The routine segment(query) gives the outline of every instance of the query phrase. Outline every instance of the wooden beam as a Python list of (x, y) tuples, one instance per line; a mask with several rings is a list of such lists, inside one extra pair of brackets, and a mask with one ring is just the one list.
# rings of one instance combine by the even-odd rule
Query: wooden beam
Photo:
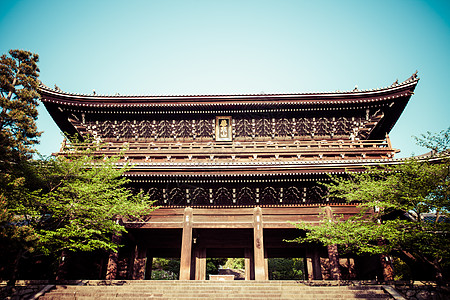
[(252, 223), (248, 223), (230, 222), (205, 222), (201, 223), (195, 223), (193, 224), (193, 228), (198, 228), (198, 229), (202, 228), (215, 229), (223, 228), (223, 229), (227, 228), (234, 229), (253, 228)]

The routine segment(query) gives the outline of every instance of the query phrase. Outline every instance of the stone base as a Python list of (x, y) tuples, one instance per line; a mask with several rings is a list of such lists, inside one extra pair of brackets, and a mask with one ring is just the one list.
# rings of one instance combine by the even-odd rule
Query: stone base
[(234, 275), (209, 275), (209, 280), (214, 281), (230, 281), (234, 280)]

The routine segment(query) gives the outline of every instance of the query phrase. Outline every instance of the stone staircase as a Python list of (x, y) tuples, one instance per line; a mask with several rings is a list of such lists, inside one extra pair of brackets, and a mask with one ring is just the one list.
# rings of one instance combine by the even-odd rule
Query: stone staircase
[(37, 299), (44, 300), (61, 300), (78, 299), (82, 300), (125, 299), (249, 299), (372, 299), (393, 299), (380, 285), (328, 286), (319, 285), (313, 286), (302, 282), (290, 281), (111, 281), (88, 281), (81, 285), (57, 285)]

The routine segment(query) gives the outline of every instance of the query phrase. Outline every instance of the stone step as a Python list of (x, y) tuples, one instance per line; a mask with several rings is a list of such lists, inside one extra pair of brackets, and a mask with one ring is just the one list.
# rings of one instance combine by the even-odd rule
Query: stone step
[[(159, 285), (163, 284), (172, 285), (181, 285), (186, 284), (190, 285), (195, 284), (222, 285), (226, 284), (231, 285), (259, 285), (257, 284), (266, 285), (293, 285), (301, 285), (309, 287), (324, 286), (334, 286), (339, 287), (339, 281), (312, 281), (314, 282), (306, 281), (291, 280), (257, 281), (254, 280), (250, 281), (241, 280), (229, 281), (216, 281), (204, 280), (202, 281), (198, 280), (194, 281), (184, 280), (114, 280), (110, 281), (104, 280), (90, 280), (88, 281), (84, 281), (84, 285), (96, 285), (100, 286), (109, 285), (150, 285), (154, 284)], [(372, 284), (356, 284), (351, 286), (370, 287), (376, 287), (373, 282)], [(347, 288), (347, 285), (340, 285)], [(315, 284), (312, 286), (309, 284)]]
[(156, 291), (170, 291), (174, 292), (178, 291), (187, 292), (202, 290), (202, 291), (215, 293), (216, 292), (225, 292), (256, 291), (274, 291), (276, 290), (289, 292), (287, 291), (306, 293), (344, 293), (348, 292), (349, 293), (371, 291), (383, 292), (383, 290), (375, 288), (371, 289), (354, 289), (338, 288), (338, 289), (331, 287), (315, 288), (293, 287), (283, 288), (261, 287), (263, 288), (241, 287), (222, 288), (200, 287), (138, 287), (130, 287), (126, 286), (122, 287), (92, 287), (88, 286), (72, 287), (64, 287), (58, 286), (53, 290), (59, 291), (82, 292), (86, 291), (93, 292), (106, 291), (110, 292), (123, 291), (141, 292)]
[(178, 299), (184, 299), (188, 300), (193, 299), (212, 299), (216, 300), (227, 299), (227, 300), (231, 299), (235, 300), (244, 299), (250, 300), (257, 299), (284, 299), (289, 300), (293, 299), (312, 300), (320, 300), (349, 299), (371, 299), (375, 300), (386, 299), (392, 299), (388, 296), (382, 297), (360, 296), (356, 297), (341, 297), (337, 298), (333, 296), (311, 296), (307, 297), (289, 296), (275, 296), (271, 295), (257, 296), (254, 297), (244, 294), (236, 296), (235, 295), (225, 296), (208, 296), (204, 297), (194, 296), (173, 297), (157, 295), (151, 296), (146, 295), (144, 296), (135, 295), (129, 296), (114, 296), (110, 297), (96, 296), (86, 296), (86, 297), (61, 295), (55, 296), (45, 296), (38, 298), (41, 300), (103, 300), (113, 299), (116, 300), (121, 299), (125, 300), (132, 299), (165, 299), (169, 300)]
[(205, 294), (209, 295), (230, 294), (234, 294), (236, 295), (244, 293), (257, 295), (258, 294), (264, 294), (275, 293), (285, 295), (297, 295), (301, 296), (318, 295), (332, 295), (337, 297), (341, 295), (345, 296), (346, 295), (350, 296), (353, 295), (384, 295), (384, 291), (375, 291), (355, 292), (349, 291), (335, 292), (321, 291), (323, 290), (305, 292), (299, 291), (275, 291), (271, 290), (255, 291), (249, 291), (245, 290), (239, 291), (207, 291), (200, 289), (196, 291), (184, 291), (150, 290), (140, 291), (126, 290), (104, 291), (99, 290), (97, 291), (55, 291), (52, 293), (67, 294), (73, 294), (86, 296), (103, 295), (130, 294), (153, 294), (176, 295), (192, 295)]
[[(160, 282), (162, 283), (144, 284), (125, 284), (121, 285), (117, 284), (99, 285), (91, 285), (93, 284), (75, 286), (81, 288), (88, 287), (93, 288), (116, 287), (125, 288), (123, 287), (136, 288), (152, 288), (156, 287), (173, 288), (207, 288), (218, 289), (241, 288), (295, 288), (312, 289), (316, 289), (325, 287), (330, 290), (337, 290), (348, 289), (346, 290), (382, 289), (380, 286), (310, 286), (296, 283), (279, 285), (280, 284), (250, 284), (246, 283), (240, 284), (230, 284), (226, 283), (218, 284), (210, 284), (206, 282), (202, 283), (196, 283), (188, 284), (190, 283), (174, 284), (167, 284)], [(67, 287), (71, 287), (68, 284)]]
[(103, 281), (89, 281), (82, 285), (59, 285), (38, 299), (51, 300), (55, 299), (62, 300), (70, 299), (85, 300), (128, 299), (212, 299), (309, 299), (390, 299), (389, 295), (385, 293), (381, 286), (310, 286), (294, 281), (281, 281), (225, 282), (203, 281), (122, 281), (107, 282)]
[(43, 296), (38, 299), (43, 300), (76, 300), (90, 300), (119, 299), (166, 299), (170, 300), (177, 299), (245, 299), (302, 299), (304, 300), (313, 299), (317, 300), (322, 299), (326, 300), (343, 299), (371, 299), (375, 300), (386, 299), (392, 299), (388, 296), (381, 297), (363, 296), (347, 296), (343, 297), (327, 296), (318, 296), (314, 295), (306, 297), (299, 297), (294, 295), (290, 296), (270, 295), (272, 294), (264, 295), (259, 295), (255, 296), (243, 294), (239, 295), (235, 295), (205, 296), (178, 296), (174, 297), (165, 295), (128, 295), (100, 296), (89, 296), (67, 295), (49, 295)]
[(201, 290), (205, 292), (217, 293), (220, 292), (229, 292), (252, 291), (277, 291), (309, 293), (348, 293), (369, 291), (385, 292), (381, 289), (357, 289), (335, 288), (331, 287), (319, 288), (290, 287), (284, 288), (262, 287), (232, 287), (226, 288), (220, 287), (216, 288), (206, 287), (169, 287), (171, 286), (163, 287), (130, 287), (126, 286), (122, 287), (92, 287), (88, 286), (78, 287), (61, 287), (59, 286), (54, 289), (58, 291), (82, 292), (86, 291), (93, 292), (107, 291), (114, 292), (120, 291), (143, 292), (154, 291), (175, 292), (177, 291), (188, 292)]
[(201, 291), (194, 293), (185, 293), (181, 292), (177, 293), (143, 292), (130, 292), (122, 291), (124, 292), (104, 293), (82, 293), (60, 292), (52, 292), (47, 295), (55, 295), (62, 296), (67, 295), (88, 297), (92, 296), (97, 297), (105, 297), (121, 295), (121, 296), (136, 295), (156, 296), (160, 296), (164, 295), (173, 297), (176, 296), (213, 296), (215, 297), (225, 295), (227, 296), (232, 295), (240, 295), (244, 294), (250, 296), (266, 295), (291, 296), (301, 297), (303, 298), (313, 296), (322, 296), (338, 298), (347, 297), (367, 297), (382, 298), (387, 294), (381, 293), (373, 293), (369, 292), (365, 293), (340, 293), (342, 294), (334, 293), (310, 293), (310, 294), (278, 292), (258, 292), (250, 293), (245, 291), (237, 293), (208, 293)]

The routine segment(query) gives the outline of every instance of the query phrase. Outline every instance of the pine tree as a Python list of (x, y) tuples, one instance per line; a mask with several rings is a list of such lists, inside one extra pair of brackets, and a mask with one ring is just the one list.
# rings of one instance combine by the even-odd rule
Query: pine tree
[[(39, 85), (38, 78), (39, 70), (37, 66), (38, 55), (24, 50), (9, 50), (9, 56), (3, 54), (0, 58), (0, 208), (2, 212), (0, 218), (0, 244), (2, 245), (0, 261), (0, 273), (16, 274), (19, 261), (25, 252), (33, 251), (36, 239), (33, 229), (26, 221), (17, 217), (16, 210), (24, 206), (30, 198), (29, 190), (25, 188), (26, 178), (29, 174), (28, 160), (33, 152), (32, 146), (38, 143), (38, 139), (41, 133), (37, 131), (36, 121), (38, 113), (37, 109), (39, 96), (37, 90)], [(12, 284), (14, 284), (14, 276), (11, 276)]]
[(33, 152), (32, 146), (38, 143), (38, 138), (41, 134), (37, 129), (36, 122), (38, 114), (37, 108), (39, 97), (38, 91), (39, 81), (38, 82), (39, 70), (37, 64), (39, 60), (39, 56), (28, 51), (20, 50), (9, 50), (9, 56), (3, 54), (0, 59), (0, 168), (2, 173), (11, 171), (12, 165), (30, 157)]

